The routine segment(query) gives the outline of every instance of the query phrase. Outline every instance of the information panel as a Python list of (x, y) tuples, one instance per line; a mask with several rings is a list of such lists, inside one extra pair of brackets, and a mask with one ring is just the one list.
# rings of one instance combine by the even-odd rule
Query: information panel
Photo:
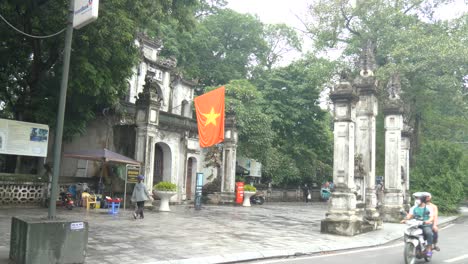
[(127, 183), (136, 183), (138, 182), (137, 178), (140, 173), (140, 167), (138, 166), (133, 166), (127, 165)]
[(46, 157), (47, 155), (49, 133), (49, 129), (48, 125), (4, 119), (0, 119), (0, 154), (18, 155), (25, 156)]

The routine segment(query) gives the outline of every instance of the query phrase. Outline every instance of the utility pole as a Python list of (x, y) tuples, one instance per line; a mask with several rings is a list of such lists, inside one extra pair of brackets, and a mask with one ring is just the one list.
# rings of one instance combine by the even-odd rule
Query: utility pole
[(55, 135), (54, 144), (53, 173), (51, 185), (50, 201), (48, 213), (48, 219), (52, 220), (56, 218), (56, 198), (58, 194), (58, 180), (60, 171), (61, 159), (61, 151), (63, 132), (64, 119), (66, 100), (68, 81), (70, 59), (71, 55), (71, 50), (73, 30), (74, 2), (74, 0), (70, 0), (69, 7), (69, 12), (67, 22), (67, 26), (65, 40), (63, 66), (62, 77), (60, 91), (59, 103)]

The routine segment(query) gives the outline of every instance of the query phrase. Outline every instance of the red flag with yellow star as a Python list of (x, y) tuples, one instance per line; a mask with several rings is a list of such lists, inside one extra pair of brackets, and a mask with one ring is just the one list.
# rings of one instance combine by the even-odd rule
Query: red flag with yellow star
[(197, 123), (199, 135), (199, 143), (201, 147), (208, 147), (224, 141), (224, 112), (225, 86), (218, 87), (219, 88), (197, 97), (194, 99), (197, 118)]

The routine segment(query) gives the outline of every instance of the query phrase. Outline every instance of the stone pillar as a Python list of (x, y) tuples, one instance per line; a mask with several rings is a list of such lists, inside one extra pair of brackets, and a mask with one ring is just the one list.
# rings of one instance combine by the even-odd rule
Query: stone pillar
[(159, 112), (161, 104), (159, 95), (157, 93), (157, 85), (158, 85), (154, 79), (154, 73), (150, 72), (147, 72), (143, 92), (139, 94), (138, 98), (135, 104), (136, 106), (136, 131), (135, 160), (142, 162), (141, 167), (141, 171), (145, 176), (145, 184), (148, 190), (152, 192), (154, 165), (154, 158), (155, 140), (157, 131), (157, 127), (159, 123)]
[(342, 80), (331, 94), (330, 97), (334, 105), (334, 151), (333, 174), (333, 180), (335, 184), (335, 191), (332, 193), (326, 218), (321, 223), (321, 232), (341, 235), (352, 236), (361, 233), (362, 218), (359, 218), (356, 214), (356, 201), (354, 177), (354, 163), (355, 145), (354, 141), (355, 133), (355, 106), (358, 98), (351, 85), (346, 79), (346, 76), (342, 76)]
[(384, 206), (382, 212), (384, 221), (389, 222), (399, 222), (401, 219), (400, 212), (403, 208), (403, 190), (401, 182), (401, 132), (403, 128), (403, 114), (400, 97), (399, 96), (401, 88), (398, 74), (394, 74), (387, 86), (390, 95), (388, 102), (384, 108), (385, 124), (385, 179)]
[(358, 193), (365, 202), (365, 214), (367, 219), (376, 221), (380, 224), (378, 211), (376, 210), (377, 204), (377, 199), (375, 185), (376, 137), (376, 117), (378, 113), (378, 101), (376, 96), (377, 90), (376, 80), (372, 75), (362, 74), (353, 82), (359, 94), (359, 100), (356, 107), (356, 161), (357, 163), (355, 173), (355, 179), (361, 179), (361, 189)]
[(400, 156), (401, 160), (401, 167), (402, 165), (401, 173), (403, 189), (404, 203), (405, 209), (409, 209), (410, 205), (411, 195), (409, 192), (410, 183), (409, 179), (409, 175), (410, 165), (409, 167), (410, 159), (410, 140), (411, 128), (405, 124), (403, 126), (403, 130), (401, 134), (401, 152)]
[(225, 120), (225, 128), (224, 151), (223, 155), (224, 163), (224, 171), (222, 187), (223, 186), (222, 192), (234, 193), (235, 189), (235, 180), (236, 158), (236, 152), (238, 139), (237, 132), (235, 114), (227, 114)]

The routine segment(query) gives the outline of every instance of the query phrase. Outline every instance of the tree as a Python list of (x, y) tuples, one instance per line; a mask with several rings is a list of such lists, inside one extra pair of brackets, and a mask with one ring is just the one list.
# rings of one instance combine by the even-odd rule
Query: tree
[(162, 53), (165, 56), (174, 56), (178, 58), (178, 64), (181, 70), (186, 76), (198, 79), (200, 86), (217, 86), (228, 83), (230, 80), (243, 79), (248, 78), (250, 72), (254, 66), (264, 59), (267, 47), (263, 36), (263, 25), (256, 17), (246, 14), (241, 14), (229, 9), (222, 9), (213, 14), (202, 17), (196, 27), (193, 33), (184, 33), (180, 34), (173, 31), (170, 27), (166, 27), (161, 36), (166, 46)]
[[(176, 20), (180, 28), (189, 27), (193, 20), (194, 7), (197, 1), (150, 1), (111, 0), (100, 2), (99, 20), (90, 25), (74, 32), (68, 98), (66, 113), (64, 135), (68, 137), (84, 132), (86, 125), (99, 111), (116, 103), (123, 96), (127, 89), (126, 81), (132, 74), (132, 68), (136, 62), (138, 50), (134, 45), (135, 35), (139, 29), (150, 27), (158, 27), (159, 23)], [(0, 26), (2, 38), (0, 53), (2, 57), (0, 81), (5, 88), (0, 90), (0, 96), (5, 103), (4, 107), (14, 119), (48, 124), (53, 128), (55, 123), (55, 113), (58, 102), (58, 94), (61, 72), (61, 57), (63, 46), (63, 36), (43, 39), (25, 37), (3, 23)], [(0, 3), (0, 13), (15, 26), (29, 34), (42, 35), (53, 33), (65, 27), (68, 1), (31, 0), (25, 1), (14, 1), (10, 0)]]
[[(268, 103), (265, 111), (272, 119), (272, 130), (276, 133), (273, 143), (274, 153), (281, 153), (279, 157), (270, 157), (269, 162), (270, 170), (266, 173), (271, 173), (270, 177), (279, 185), (292, 185), (307, 181), (321, 181), (331, 176), (332, 156), (332, 137), (328, 113), (319, 107), (319, 97), (320, 93), (330, 79), (334, 71), (334, 64), (324, 59), (319, 59), (310, 54), (305, 58), (286, 67), (275, 69), (254, 82), (259, 88)], [(284, 171), (287, 167), (288, 173)]]
[[(258, 89), (247, 80), (243, 79), (239, 80), (233, 80), (226, 84), (226, 113), (233, 113), (236, 117), (236, 124), (238, 131), (238, 140), (237, 155), (256, 159), (262, 162), (266, 160), (266, 151), (271, 145), (274, 135), (271, 129), (271, 117), (265, 113), (264, 109), (267, 103)], [(207, 87), (208, 91), (217, 87)]]
[(290, 27), (285, 24), (266, 24), (264, 30), (264, 37), (267, 43), (268, 49), (265, 58), (265, 67), (269, 70), (282, 59), (285, 54), (292, 51), (301, 51), (301, 44), (298, 36), (296, 31)]
[(452, 143), (444, 141), (429, 141), (423, 144), (420, 153), (417, 158), (416, 168), (413, 170), (411, 180), (411, 192), (421, 191), (422, 190), (430, 192), (434, 198), (434, 203), (437, 204), (441, 212), (456, 212), (459, 204), (465, 198), (464, 191), (464, 183), (468, 177), (464, 168), (463, 161), (464, 157), (462, 149), (458, 146)]
[[(309, 25), (309, 31), (315, 38), (315, 47), (320, 50), (339, 46), (344, 47), (343, 61), (354, 61), (365, 42), (370, 41), (376, 46), (377, 77), (380, 81), (380, 101), (383, 105), (387, 99), (385, 88), (387, 81), (392, 74), (399, 73), (401, 78), (406, 120), (414, 128), (412, 136), (412, 156), (417, 158), (418, 150), (422, 147), (421, 142), (429, 142), (433, 140), (467, 141), (467, 136), (465, 132), (468, 128), (466, 81), (468, 73), (466, 66), (468, 55), (465, 48), (467, 44), (466, 34), (468, 14), (450, 21), (439, 21), (434, 15), (435, 7), (451, 1), (433, 1), (405, 0), (401, 1), (385, 0), (358, 1), (356, 6), (351, 6), (351, 0), (319, 1), (310, 7), (314, 22)], [(384, 135), (382, 130), (378, 131), (377, 140)], [(381, 166), (377, 171), (384, 171)], [(383, 151), (382, 147), (377, 151)]]

